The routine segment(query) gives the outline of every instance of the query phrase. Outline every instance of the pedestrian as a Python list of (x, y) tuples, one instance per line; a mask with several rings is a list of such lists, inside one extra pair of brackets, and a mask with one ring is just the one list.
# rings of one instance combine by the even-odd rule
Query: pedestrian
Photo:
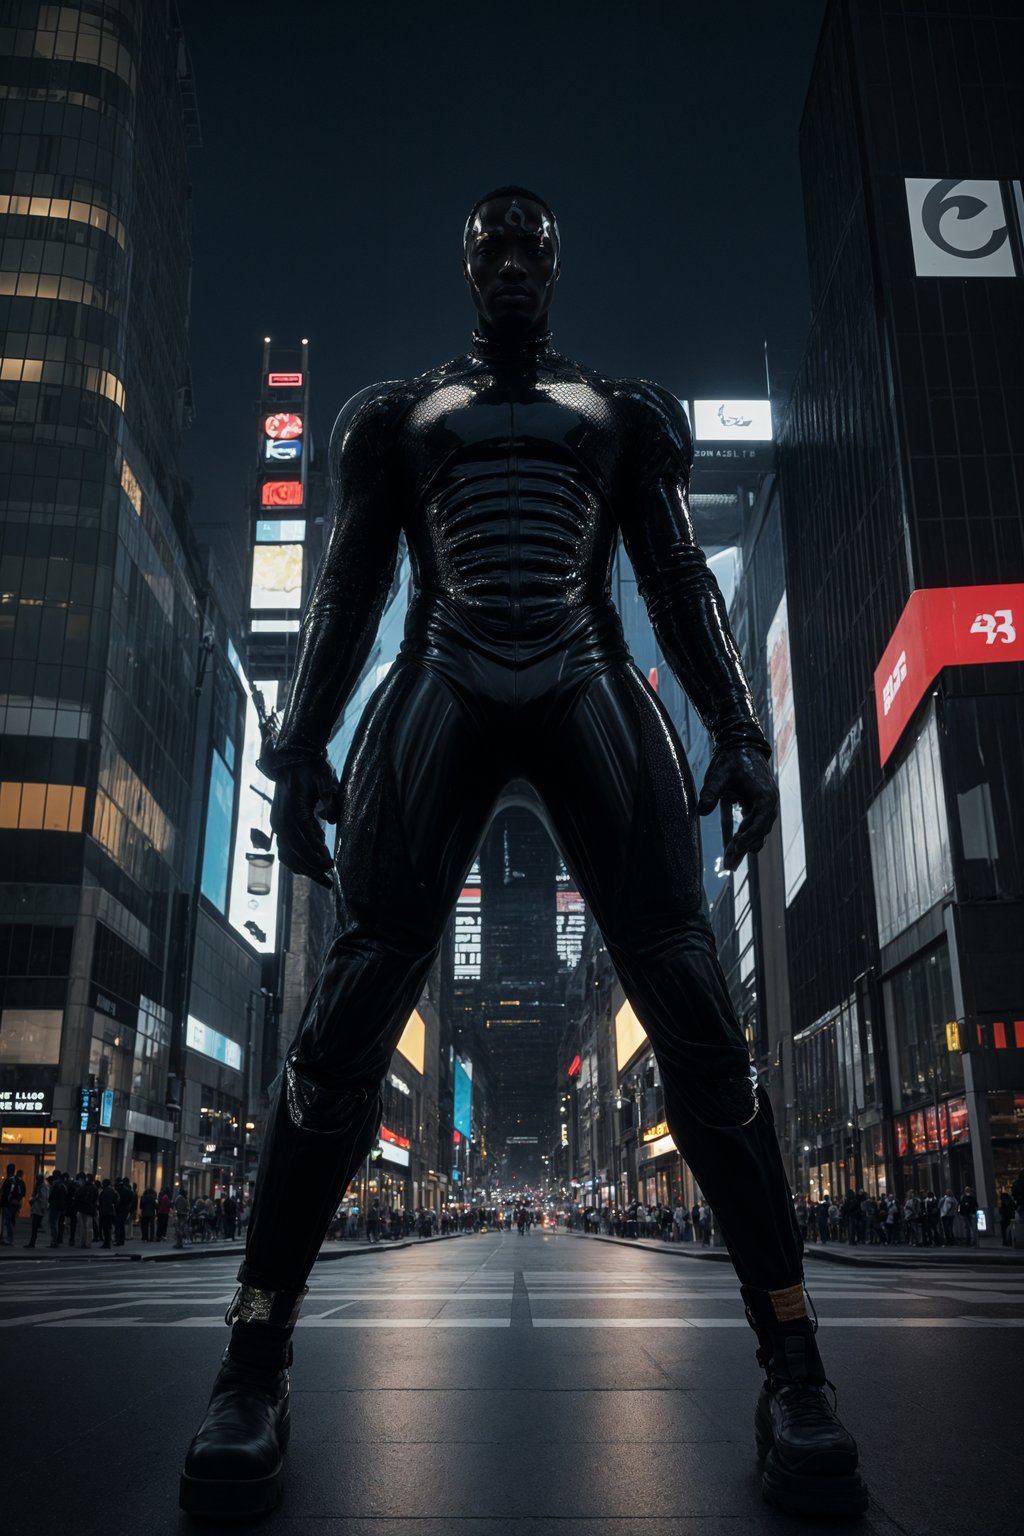
[(379, 1200), (375, 1198), (372, 1203), (367, 1213), (366, 1226), (366, 1243), (375, 1243), (379, 1241), (380, 1218), (380, 1205)]
[(939, 1203), (939, 1218), (942, 1230), (944, 1245), (951, 1246), (955, 1245), (954, 1224), (957, 1208), (957, 1202), (951, 1190), (947, 1188)]
[(87, 1174), (79, 1188), (76, 1201), (76, 1247), (87, 1248), (91, 1246), (94, 1235), (94, 1222), (98, 1207), (100, 1188), (92, 1174)]
[(150, 1242), (154, 1240), (156, 1222), (157, 1202), (157, 1196), (155, 1191), (151, 1186), (147, 1186), (139, 1201), (141, 1236), (143, 1242)]
[(175, 1221), (175, 1236), (174, 1247), (179, 1249), (184, 1247), (184, 1239), (188, 1228), (190, 1213), (190, 1203), (185, 1185), (180, 1185), (171, 1205)]
[(68, 1186), (66, 1182), (66, 1176), (56, 1170), (50, 1177), (49, 1214), (50, 1236), (50, 1246), (55, 1248), (61, 1245), (68, 1202)]
[(829, 1212), (830, 1202), (826, 1195), (819, 1203), (817, 1210), (817, 1221), (820, 1241), (823, 1245), (829, 1241)]
[(31, 1223), (31, 1231), (29, 1241), (24, 1245), (35, 1249), (38, 1234), (48, 1213), (50, 1188), (43, 1174), (39, 1173), (30, 1203)]
[(700, 1224), (701, 1246), (706, 1247), (711, 1246), (712, 1236), (712, 1211), (707, 1201), (701, 1200), (700, 1205)]
[(924, 1197), (923, 1224), (925, 1246), (939, 1246), (941, 1242), (939, 1227), (938, 1199), (933, 1190), (927, 1190)]
[(133, 1195), (130, 1183), (126, 1177), (122, 1177), (116, 1182), (115, 1237), (116, 1247), (124, 1246), (126, 1239), (126, 1232), (131, 1218), (133, 1202)]
[(238, 1204), (233, 1195), (229, 1194), (223, 1201), (221, 1209), (224, 1229), (224, 1235), (227, 1240), (234, 1241), (238, 1214)]
[(14, 1224), (19, 1214), (26, 1192), (24, 1181), (16, 1169), (15, 1163), (7, 1163), (6, 1175), (0, 1188), (0, 1242), (11, 1247), (14, 1241)]
[(1011, 1237), (1010, 1228), (1016, 1216), (1016, 1208), (1015, 1203), (1009, 1191), (1004, 1190), (1000, 1198), (999, 1209), (999, 1217), (1002, 1242), (1003, 1246), (1011, 1246)]
[(172, 1210), (172, 1203), (170, 1193), (165, 1187), (161, 1192), (158, 1198), (156, 1210), (157, 1224), (156, 1229), (156, 1241), (162, 1241), (166, 1239), (169, 1221)]
[(103, 1249), (110, 1249), (112, 1245), (112, 1238), (118, 1203), (119, 1190), (113, 1186), (109, 1178), (103, 1178), (98, 1201), (98, 1216)]
[(958, 1205), (958, 1213), (963, 1218), (965, 1233), (965, 1241), (968, 1246), (978, 1246), (977, 1225), (978, 1202), (971, 1187), (965, 1186)]
[(85, 1175), (79, 1171), (74, 1180), (68, 1179), (67, 1223), (68, 1229), (68, 1246), (73, 1248), (76, 1244), (76, 1237), (78, 1202), (80, 1191), (85, 1181)]

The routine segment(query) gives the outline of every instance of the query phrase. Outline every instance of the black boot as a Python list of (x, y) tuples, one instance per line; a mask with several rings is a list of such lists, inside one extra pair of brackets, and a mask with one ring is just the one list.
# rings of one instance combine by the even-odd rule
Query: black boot
[(869, 1495), (859, 1474), (857, 1444), (842, 1424), (826, 1394), (828, 1383), (815, 1340), (816, 1323), (805, 1315), (791, 1315), (803, 1310), (802, 1285), (774, 1293), (741, 1288), (749, 1321), (759, 1337), (757, 1357), (767, 1376), (756, 1406), (754, 1424), (758, 1458), (763, 1464), (762, 1492), (767, 1501), (789, 1514), (823, 1517), (855, 1516), (867, 1508)]
[(232, 1325), (232, 1337), (216, 1378), (205, 1418), (190, 1445), (180, 1481), (179, 1500), (181, 1508), (195, 1520), (232, 1522), (250, 1519), (274, 1508), (281, 1497), (283, 1458), (290, 1429), (288, 1368), (292, 1360), (291, 1334), (305, 1293), (264, 1291), (243, 1284), (235, 1296), (224, 1321)]

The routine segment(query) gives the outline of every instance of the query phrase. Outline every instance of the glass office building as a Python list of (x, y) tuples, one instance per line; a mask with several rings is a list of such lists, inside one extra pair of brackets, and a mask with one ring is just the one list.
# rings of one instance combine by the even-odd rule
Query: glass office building
[(801, 149), (813, 307), (812, 332), (780, 438), (779, 473), (806, 870), (785, 908), (798, 1121), (792, 1128), (812, 1191), (973, 1185), (990, 1214), (1024, 1154), (1024, 831), (1016, 785), (1024, 734), (1024, 520), (1021, 516), (1024, 293), (1021, 241), (1024, 53), (1017, 5), (920, 9), (867, 0), (833, 0), (827, 11), (802, 124)]
[[(4, 1151), (30, 1174), (45, 1165), (130, 1173), (140, 1184), (172, 1173), (175, 1127), (165, 1107), (172, 1034), (181, 1006), (183, 899), (190, 887), (190, 797), (196, 720), (193, 703), (202, 628), (201, 582), (178, 465), (181, 436), (191, 411), (187, 339), (190, 249), (188, 154), (198, 130), (187, 57), (171, 0), (109, 0), (105, 5), (16, 3), (4, 7), (0, 52), (0, 723), (3, 734), (0, 798), (0, 1114)], [(213, 853), (224, 827), (213, 827), (207, 881), (215, 897), (224, 879)], [(80, 1090), (92, 1083), (100, 1098), (83, 1109)]]

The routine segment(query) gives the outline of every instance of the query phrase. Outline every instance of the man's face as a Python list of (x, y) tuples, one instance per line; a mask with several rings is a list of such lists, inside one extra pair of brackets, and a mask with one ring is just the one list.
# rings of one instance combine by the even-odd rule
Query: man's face
[(559, 270), (557, 235), (552, 220), (540, 205), (528, 199), (504, 197), (483, 204), (473, 219), (466, 237), (464, 272), (477, 311), (493, 330), (527, 333), (539, 327), (552, 301)]

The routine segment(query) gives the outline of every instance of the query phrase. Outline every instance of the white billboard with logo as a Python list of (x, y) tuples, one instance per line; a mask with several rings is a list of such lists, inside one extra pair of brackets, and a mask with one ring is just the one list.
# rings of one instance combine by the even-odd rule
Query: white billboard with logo
[(1010, 277), (1017, 276), (1002, 188), (998, 180), (905, 177), (905, 187), (916, 275), (920, 277)]

